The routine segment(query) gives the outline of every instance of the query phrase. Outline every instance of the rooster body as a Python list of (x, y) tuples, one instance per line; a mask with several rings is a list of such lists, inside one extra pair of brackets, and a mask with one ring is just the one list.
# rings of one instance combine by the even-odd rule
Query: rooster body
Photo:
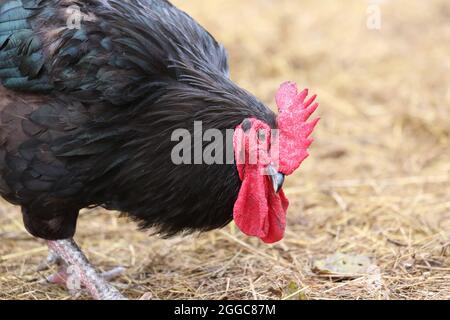
[[(77, 265), (84, 286), (97, 299), (121, 299), (120, 293), (97, 274), (73, 240), (79, 211), (84, 208), (101, 207), (122, 212), (138, 222), (140, 228), (153, 228), (164, 236), (221, 228), (233, 220), (246, 235), (258, 237), (268, 243), (279, 241), (284, 234), (288, 202), (281, 188), (285, 175), (291, 174), (307, 156), (306, 150), (312, 141), (308, 138), (317, 122), (305, 123), (317, 106), (313, 98), (306, 101), (307, 91), (299, 93), (295, 84), (285, 83), (277, 93), (280, 118), (256, 98), (230, 80), (226, 53), (223, 47), (204, 29), (191, 18), (165, 0), (0, 0), (0, 195), (13, 204), (21, 206), (25, 227), (33, 236), (48, 240), (49, 248), (68, 265)], [(233, 139), (226, 139), (225, 150), (232, 150), (235, 159), (250, 156), (255, 149), (267, 161), (228, 163), (227, 151), (223, 152), (224, 160), (214, 164), (202, 162), (196, 153), (189, 163), (175, 164), (171, 154), (178, 142), (173, 140), (173, 133), (181, 129), (195, 137), (195, 125), (198, 121), (204, 130), (214, 129), (225, 137), (230, 129), (234, 130)], [(274, 156), (277, 144), (271, 131), (278, 128), (282, 160)], [(210, 142), (193, 140), (188, 149), (204, 149)], [(64, 271), (56, 279), (64, 279)]]
[[(170, 158), (172, 147), (171, 134), (176, 129), (182, 128), (193, 131), (193, 121), (202, 121), (203, 129), (214, 128), (224, 131), (235, 127), (247, 117), (256, 117), (275, 126), (275, 115), (251, 95), (233, 84), (229, 79), (226, 52), (207, 32), (188, 16), (164, 0), (102, 1), (81, 1), (24, 0), (20, 1), (3, 1), (0, 16), (0, 77), (2, 81), (0, 108), (0, 192), (7, 200), (22, 207), (25, 225), (28, 231), (35, 236), (50, 240), (71, 238), (74, 233), (79, 210), (86, 207), (100, 206), (125, 213), (139, 222), (141, 227), (154, 227), (168, 236), (182, 231), (209, 230), (226, 225), (232, 218), (233, 206), (240, 187), (239, 176), (234, 165), (174, 165)], [(67, 27), (68, 23), (75, 23), (80, 20), (80, 29)]]

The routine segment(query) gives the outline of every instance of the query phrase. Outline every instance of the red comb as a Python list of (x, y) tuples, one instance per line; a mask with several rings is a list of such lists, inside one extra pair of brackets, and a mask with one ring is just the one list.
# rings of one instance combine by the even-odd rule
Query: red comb
[(291, 82), (285, 82), (279, 89), (276, 95), (276, 101), (279, 111), (278, 119), (279, 139), (279, 166), (278, 171), (284, 174), (288, 175), (292, 174), (309, 155), (307, 150), (313, 141), (309, 137), (320, 119), (318, 118), (310, 122), (307, 122), (312, 113), (316, 110), (319, 105), (316, 101), (315, 104), (316, 94), (307, 99), (309, 89), (305, 89), (299, 93), (296, 84)]

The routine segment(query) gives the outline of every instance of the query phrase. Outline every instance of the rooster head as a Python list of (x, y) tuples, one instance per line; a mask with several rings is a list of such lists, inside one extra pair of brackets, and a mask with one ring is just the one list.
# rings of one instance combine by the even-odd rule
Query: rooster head
[(242, 184), (234, 207), (233, 216), (236, 224), (246, 235), (255, 236), (267, 243), (273, 243), (283, 239), (286, 223), (286, 214), (289, 203), (282, 189), (285, 176), (293, 173), (308, 156), (308, 148), (312, 142), (310, 136), (319, 119), (307, 122), (312, 113), (317, 109), (319, 103), (315, 103), (316, 96), (308, 97), (308, 90), (298, 91), (296, 84), (289, 82), (282, 84), (276, 95), (276, 101), (279, 112), (277, 120), (277, 129), (273, 130), (264, 122), (255, 118), (245, 119), (235, 130), (233, 142), (236, 164)]

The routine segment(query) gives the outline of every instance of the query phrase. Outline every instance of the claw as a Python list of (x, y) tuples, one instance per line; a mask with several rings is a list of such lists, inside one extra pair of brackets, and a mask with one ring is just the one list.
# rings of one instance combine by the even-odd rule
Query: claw
[(100, 276), (107, 281), (110, 281), (115, 279), (121, 276), (125, 273), (125, 268), (123, 267), (116, 267), (108, 271), (101, 273)]
[(55, 273), (47, 277), (46, 279), (48, 283), (56, 285), (66, 286), (68, 280), (69, 274), (68, 274), (65, 266), (59, 268), (58, 272)]
[(146, 293), (139, 298), (139, 300), (153, 300), (153, 296), (152, 293), (148, 292)]

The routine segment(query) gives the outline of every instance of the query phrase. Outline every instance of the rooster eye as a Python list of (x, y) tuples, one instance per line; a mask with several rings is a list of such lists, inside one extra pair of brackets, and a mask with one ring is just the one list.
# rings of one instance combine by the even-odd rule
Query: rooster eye
[(258, 139), (263, 142), (264, 142), (266, 138), (266, 134), (264, 130), (263, 129), (259, 129), (261, 130), (258, 130)]
[(251, 121), (249, 120), (251, 119), (245, 119), (242, 124), (242, 128), (244, 131), (245, 132), (249, 131), (251, 129), (252, 125)]

